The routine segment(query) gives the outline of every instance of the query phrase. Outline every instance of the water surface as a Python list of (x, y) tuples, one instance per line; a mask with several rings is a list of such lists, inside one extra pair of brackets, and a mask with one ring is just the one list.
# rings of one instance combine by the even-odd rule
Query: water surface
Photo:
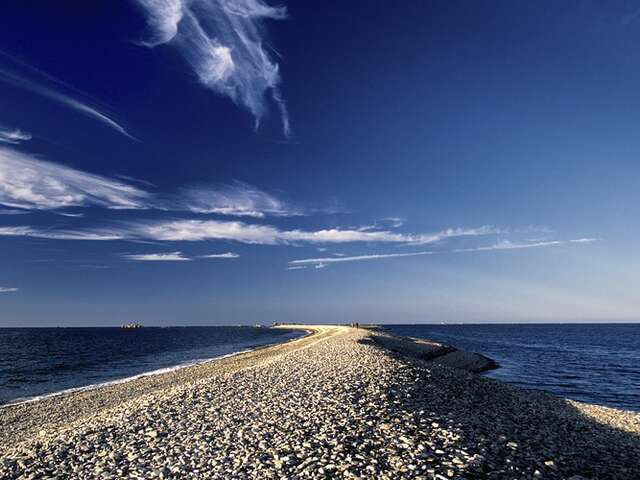
[(148, 327), (139, 329), (101, 328), (8, 328), (0, 329), (0, 404), (8, 403), (74, 388), (85, 387), (195, 363), (264, 345), (281, 342), (305, 334), (300, 331), (251, 327)]
[(497, 361), (502, 367), (485, 375), (527, 388), (542, 389), (564, 397), (602, 405), (640, 411), (640, 324), (542, 324), (506, 325), (492, 324), (488, 325), (405, 325), (385, 326), (389, 331), (396, 334), (431, 339), (449, 344), (461, 349), (481, 353)]

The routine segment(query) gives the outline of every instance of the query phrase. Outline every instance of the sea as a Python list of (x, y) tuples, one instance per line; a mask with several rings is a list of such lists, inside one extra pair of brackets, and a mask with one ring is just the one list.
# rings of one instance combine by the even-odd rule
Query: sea
[(590, 403), (636, 411), (640, 411), (640, 324), (466, 324), (460, 325), (388, 325), (384, 328), (393, 334), (434, 340), (465, 350), (480, 353), (497, 361), (501, 367), (483, 374), (527, 389), (541, 389), (560, 396)]
[(216, 327), (147, 327), (135, 329), (111, 328), (0, 328), (0, 405), (30, 401), (65, 391), (94, 388), (101, 385), (124, 381), (142, 376), (157, 374), (254, 349), (258, 347), (283, 342), (304, 335), (303, 331), (243, 326), (220, 326)]

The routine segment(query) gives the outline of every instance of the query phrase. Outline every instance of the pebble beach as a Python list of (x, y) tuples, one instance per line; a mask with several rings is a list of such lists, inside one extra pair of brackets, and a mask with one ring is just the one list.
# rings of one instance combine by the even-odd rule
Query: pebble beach
[(640, 414), (567, 400), (538, 391), (523, 390), (447, 364), (431, 356), (416, 355), (413, 342), (396, 338), (391, 340), (382, 332), (338, 326), (300, 326), (311, 333), (300, 339), (172, 372), (88, 391), (75, 392), (0, 409), (0, 479), (86, 478), (293, 479), (363, 478), (376, 479), (640, 479)]

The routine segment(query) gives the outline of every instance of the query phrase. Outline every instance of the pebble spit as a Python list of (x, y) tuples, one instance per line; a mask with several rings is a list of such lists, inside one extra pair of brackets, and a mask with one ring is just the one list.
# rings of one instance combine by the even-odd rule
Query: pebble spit
[(640, 414), (564, 400), (541, 392), (524, 390), (474, 374), (390, 352), (372, 341), (377, 332), (343, 327), (314, 327), (316, 334), (286, 344), (200, 366), (160, 379), (142, 379), (103, 389), (71, 394), (0, 410), (0, 478), (163, 479), (183, 478), (194, 479), (483, 479), (640, 479)]

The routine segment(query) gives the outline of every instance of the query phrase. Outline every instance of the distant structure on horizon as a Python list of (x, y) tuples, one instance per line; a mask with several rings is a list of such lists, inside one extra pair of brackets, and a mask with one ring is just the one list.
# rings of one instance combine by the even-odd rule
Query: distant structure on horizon
[(122, 325), (121, 328), (124, 329), (136, 329), (143, 328), (144, 326), (143, 324), (137, 323), (133, 322), (135, 323), (130, 323)]

